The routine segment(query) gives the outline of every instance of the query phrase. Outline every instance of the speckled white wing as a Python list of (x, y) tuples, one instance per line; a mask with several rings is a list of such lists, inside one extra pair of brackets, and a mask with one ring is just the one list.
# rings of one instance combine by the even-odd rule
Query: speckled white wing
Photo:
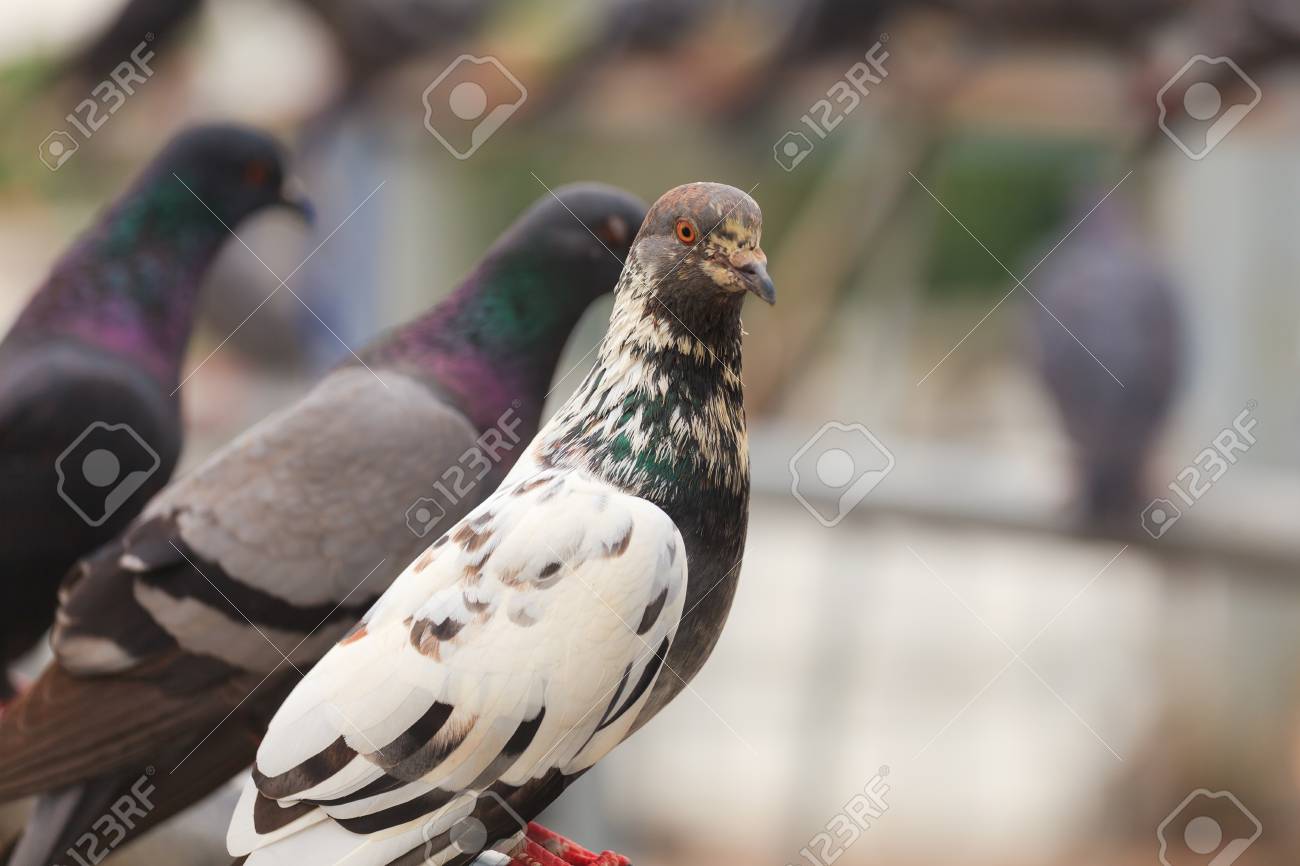
[(248, 864), (289, 863), (383, 864), (426, 843), (436, 864), (459, 855), (446, 835), (454, 821), (481, 806), (482, 791), (506, 792), (587, 768), (625, 737), (657, 677), (683, 612), (687, 558), (681, 536), (668, 516), (654, 505), (576, 471), (517, 467), (504, 486), (433, 545), (401, 575), (352, 633), (331, 650), (286, 700), (272, 721), (227, 838), (232, 854), (253, 853)]

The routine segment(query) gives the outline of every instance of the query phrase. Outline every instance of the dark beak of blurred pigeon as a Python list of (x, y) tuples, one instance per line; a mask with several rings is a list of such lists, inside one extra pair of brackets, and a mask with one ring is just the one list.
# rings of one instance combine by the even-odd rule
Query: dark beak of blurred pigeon
[(775, 305), (776, 289), (766, 269), (766, 255), (760, 250), (755, 248), (737, 253), (732, 256), (732, 265), (746, 283), (747, 290), (754, 294), (770, 305)]
[(285, 180), (277, 203), (295, 212), (308, 224), (312, 224), (315, 219), (315, 208), (302, 190), (302, 184), (292, 177)]

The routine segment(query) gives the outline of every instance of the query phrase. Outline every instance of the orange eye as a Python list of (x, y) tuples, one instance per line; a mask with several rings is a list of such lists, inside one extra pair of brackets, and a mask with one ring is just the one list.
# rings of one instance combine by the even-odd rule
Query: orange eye
[(688, 219), (682, 218), (677, 220), (675, 227), (676, 236), (681, 243), (689, 245), (694, 243), (697, 238), (697, 232), (695, 226)]

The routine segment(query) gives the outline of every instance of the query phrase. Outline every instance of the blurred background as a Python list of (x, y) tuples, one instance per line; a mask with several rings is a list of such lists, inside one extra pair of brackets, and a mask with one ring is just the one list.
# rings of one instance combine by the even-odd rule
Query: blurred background
[[(319, 214), (311, 230), (270, 212), (249, 223), (212, 272), (184, 386), (188, 465), (294, 396), (350, 350), (442, 298), (520, 210), (555, 186), (584, 178), (620, 185), (650, 201), (679, 182), (716, 179), (749, 191), (760, 202), (778, 307), (748, 307), (745, 370), (755, 492), (741, 589), (719, 648), (689, 691), (567, 793), (546, 822), (593, 849), (614, 848), (639, 863), (872, 864), (1282, 864), (1300, 859), (1300, 629), (1300, 425), (1295, 386), (1300, 347), (1296, 202), (1300, 199), (1300, 6), (1286, 0), (845, 0), (473, 2), (469, 0), (52, 0), (0, 6), (0, 323), (8, 323), (71, 239), (177, 129), (200, 119), (237, 119), (283, 138)], [(230, 789), (119, 855), (118, 863), (225, 864), (224, 831), (234, 796)], [(610, 308), (606, 298), (574, 333), (552, 401), (557, 406), (586, 372)], [(148, 72), (120, 100), (99, 85), (125, 60)], [(477, 85), (483, 106), (449, 96), (461, 81)]]

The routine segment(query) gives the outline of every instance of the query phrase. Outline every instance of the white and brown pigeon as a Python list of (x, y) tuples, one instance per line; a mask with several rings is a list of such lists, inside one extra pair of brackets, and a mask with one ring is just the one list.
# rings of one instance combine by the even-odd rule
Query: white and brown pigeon
[(741, 301), (751, 291), (771, 304), (776, 296), (759, 245), (762, 215), (751, 197), (727, 185), (697, 182), (670, 190), (650, 209), (619, 281), (609, 328), (592, 372), (538, 435), (495, 493), (422, 552), (354, 629), (294, 689), (271, 721), (228, 834), (229, 849), (250, 864), (461, 864), (520, 845), (526, 824), (605, 753), (662, 709), (700, 669), (719, 636), (736, 587), (748, 516), (749, 466), (741, 380)]
[(429, 541), (493, 491), (537, 429), (544, 400), (566, 339), (591, 300), (613, 289), (646, 207), (633, 196), (611, 187), (583, 183), (547, 194), (504, 235), (450, 298), (360, 353), (361, 360), (335, 370), (298, 402), (258, 424), (156, 496), (119, 538), (74, 568), (64, 587), (52, 642), (55, 660), (0, 722), (0, 801), (41, 794), (11, 866), (64, 862), (64, 852), (152, 766), (155, 809), (128, 829), (131, 838), (212, 791), (249, 765), (266, 722), (300, 675), (343, 635)]

